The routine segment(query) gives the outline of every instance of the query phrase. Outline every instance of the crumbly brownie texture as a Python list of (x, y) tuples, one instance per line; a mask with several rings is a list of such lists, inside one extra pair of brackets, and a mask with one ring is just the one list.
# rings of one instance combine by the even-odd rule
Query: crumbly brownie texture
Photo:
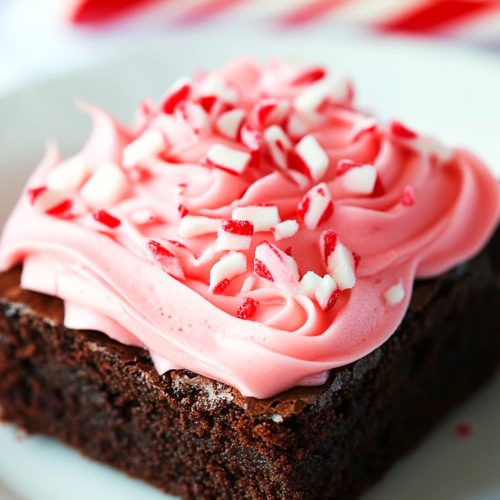
[(89, 457), (108, 464), (184, 498), (221, 498), (286, 499), (353, 498), (377, 479), (400, 456), (414, 446), (441, 417), (492, 374), (500, 357), (500, 315), (496, 313), (500, 299), (500, 237), (499, 233), (478, 257), (440, 278), (417, 283), (411, 307), (402, 325), (387, 343), (362, 360), (332, 372), (329, 382), (322, 387), (294, 389), (267, 401), (244, 398), (229, 387), (184, 370), (158, 376), (147, 353), (141, 349), (123, 346), (96, 332), (68, 330), (62, 326), (63, 306), (59, 300), (19, 289), (19, 268), (0, 276), (0, 403), (5, 421), (13, 422), (28, 432), (48, 434), (76, 448)]

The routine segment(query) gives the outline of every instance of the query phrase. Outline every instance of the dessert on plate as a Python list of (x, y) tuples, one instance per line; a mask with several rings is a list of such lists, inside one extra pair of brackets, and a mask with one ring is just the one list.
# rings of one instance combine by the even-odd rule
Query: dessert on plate
[(0, 247), (0, 402), (2, 418), (28, 431), (55, 437), (94, 458), (184, 498), (353, 498), (374, 481), (400, 456), (416, 444), (435, 422), (492, 374), (499, 360), (500, 238), (497, 228), (500, 212), (500, 184), (478, 158), (464, 149), (452, 149), (396, 120), (384, 124), (354, 105), (354, 88), (348, 80), (332, 78), (324, 67), (299, 67), (275, 61), (262, 68), (250, 60), (237, 60), (218, 70), (175, 82), (158, 104), (142, 101), (133, 127), (124, 127), (99, 108), (84, 106), (93, 118), (93, 134), (79, 153), (63, 159), (52, 146), (30, 179), (3, 231)]

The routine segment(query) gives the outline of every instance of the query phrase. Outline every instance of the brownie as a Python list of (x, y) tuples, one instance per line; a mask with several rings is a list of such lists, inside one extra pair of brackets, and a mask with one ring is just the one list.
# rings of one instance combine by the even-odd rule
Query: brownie
[(395, 334), (376, 351), (354, 363), (332, 371), (328, 383), (319, 387), (295, 388), (268, 400), (247, 399), (227, 385), (181, 369), (159, 377), (146, 350), (119, 344), (99, 332), (66, 329), (62, 324), (64, 306), (59, 299), (21, 290), (19, 286), (20, 268), (0, 275), (0, 402), (3, 420), (12, 422), (28, 432), (50, 435), (91, 457), (184, 498), (321, 499), (352, 499), (378, 479), (396, 459), (416, 445), (438, 420), (493, 374), (500, 358), (500, 235), (499, 231), (485, 249), (472, 260), (435, 279), (417, 282), (409, 311)]

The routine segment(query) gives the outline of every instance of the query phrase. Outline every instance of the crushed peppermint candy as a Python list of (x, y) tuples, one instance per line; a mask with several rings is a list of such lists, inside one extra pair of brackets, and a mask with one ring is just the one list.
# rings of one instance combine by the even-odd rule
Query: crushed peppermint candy
[(278, 241), (292, 237), (297, 233), (299, 229), (299, 225), (296, 220), (288, 220), (281, 222), (272, 228), (272, 231), (275, 239)]
[(258, 276), (272, 282), (277, 286), (283, 289), (290, 291), (294, 291), (299, 281), (298, 268), (295, 259), (287, 254), (271, 243), (264, 241), (257, 246), (255, 251), (254, 268), (254, 273)]
[(326, 183), (320, 183), (309, 190), (301, 200), (298, 205), (297, 212), (297, 216), (299, 221), (303, 222), (308, 229), (315, 229), (330, 219), (335, 211), (331, 194)]
[(147, 244), (149, 250), (153, 258), (162, 268), (165, 272), (179, 279), (184, 279), (185, 277), (181, 264), (178, 258), (169, 250), (159, 242), (154, 240), (149, 240)]
[(247, 262), (246, 257), (243, 253), (235, 252), (224, 256), (217, 262), (212, 267), (210, 271), (210, 277), (209, 290), (213, 292), (216, 291), (220, 292), (220, 287), (221, 283), (225, 283), (224, 288), (225, 289), (229, 283), (226, 283), (225, 280), (229, 281), (236, 276), (243, 274), (247, 269)]
[(389, 123), (389, 133), (395, 137), (402, 139), (409, 140), (416, 139), (418, 136), (418, 134), (400, 122), (398, 121), (393, 121)]
[(99, 210), (95, 212), (94, 211), (93, 216), (94, 220), (107, 227), (111, 229), (115, 229), (121, 225), (120, 219), (114, 216), (107, 211), (103, 210)]
[(293, 85), (308, 85), (322, 79), (327, 75), (327, 71), (322, 67), (312, 67), (301, 71), (294, 78), (291, 83)]
[(81, 199), (90, 207), (96, 209), (105, 209), (114, 205), (121, 201), (126, 195), (129, 189), (129, 180), (122, 168), (115, 163), (111, 162), (107, 162), (100, 165), (85, 184), (80, 191)]
[(326, 172), (329, 165), (329, 160), (328, 156), (313, 134), (309, 134), (302, 138), (295, 147), (295, 154), (290, 157), (290, 162), (289, 167), (303, 173), (315, 181), (317, 181), (323, 177)]
[(320, 280), (315, 290), (315, 297), (318, 303), (322, 310), (327, 311), (331, 309), (335, 304), (338, 298), (339, 294), (339, 289), (335, 280), (331, 275), (327, 274)]
[(411, 186), (405, 186), (401, 198), (401, 202), (405, 207), (409, 207), (414, 205), (415, 203), (415, 192), (413, 187)]
[(295, 292), (297, 296), (298, 295), (304, 295), (312, 299), (315, 298), (316, 291), (318, 288), (322, 280), (321, 276), (312, 271), (307, 271), (301, 279), (297, 288)]
[(141, 225), (145, 225), (154, 222), (157, 218), (154, 212), (148, 209), (137, 209), (130, 214), (130, 219), (134, 224)]
[(186, 100), (189, 96), (191, 92), (192, 87), (191, 82), (188, 78), (182, 78), (172, 85), (172, 86), (163, 98), (162, 100), (161, 107), (162, 111), (167, 114), (172, 114), (175, 110), (178, 104)]
[(154, 157), (165, 151), (167, 144), (164, 136), (159, 130), (147, 130), (138, 138), (126, 146), (123, 151), (123, 158), (122, 163), (125, 168), (131, 168), (150, 158)]
[(192, 238), (206, 234), (215, 233), (218, 231), (221, 223), (221, 219), (216, 219), (203, 216), (188, 215), (183, 216), (177, 231), (179, 235), (184, 238)]
[(239, 207), (234, 209), (232, 213), (232, 219), (237, 220), (245, 220), (249, 221), (253, 224), (255, 232), (268, 231), (272, 230), (280, 221), (279, 211), (276, 205), (253, 205), (251, 206)]
[(225, 112), (221, 114), (218, 118), (216, 122), (216, 127), (218, 132), (224, 136), (230, 139), (236, 140), (239, 136), (241, 128), (243, 124), (246, 114), (245, 110), (236, 108)]
[(263, 136), (269, 150), (270, 155), (275, 165), (282, 169), (287, 169), (288, 161), (287, 159), (288, 153), (292, 147), (292, 143), (280, 125), (273, 125), (265, 129)]
[(326, 269), (331, 276), (335, 279), (340, 290), (349, 289), (355, 285), (356, 279), (355, 273), (356, 265), (353, 253), (341, 242), (337, 235), (332, 229), (323, 231), (321, 235), (320, 240), (320, 247)]
[(367, 195), (372, 194), (375, 188), (378, 174), (376, 168), (372, 165), (363, 164), (359, 165), (353, 165), (338, 176), (343, 189), (350, 194), (359, 195)]
[(252, 298), (248, 297), (244, 299), (244, 300), (237, 311), (237, 317), (245, 320), (250, 318), (255, 315), (260, 305), (260, 302)]
[(405, 291), (402, 282), (398, 282), (387, 289), (383, 294), (384, 299), (389, 306), (393, 306), (398, 304), (404, 299), (405, 295)]
[(52, 170), (49, 173), (47, 177), (47, 186), (51, 189), (58, 191), (69, 191), (78, 190), (88, 178), (90, 174), (90, 170), (84, 158), (80, 156), (73, 156), (75, 157), (69, 158), (58, 165)]
[(227, 250), (247, 250), (250, 248), (254, 231), (253, 223), (247, 220), (240, 220), (226, 219), (222, 221), (220, 229), (218, 230), (216, 247), (218, 251)]
[(243, 173), (249, 164), (251, 157), (249, 153), (238, 149), (232, 148), (222, 144), (213, 144), (207, 152), (207, 163), (213, 166), (230, 172), (239, 174)]
[(37, 211), (54, 216), (64, 216), (69, 214), (73, 204), (72, 200), (63, 192), (47, 188), (46, 186), (28, 189), (27, 193), (32, 205)]

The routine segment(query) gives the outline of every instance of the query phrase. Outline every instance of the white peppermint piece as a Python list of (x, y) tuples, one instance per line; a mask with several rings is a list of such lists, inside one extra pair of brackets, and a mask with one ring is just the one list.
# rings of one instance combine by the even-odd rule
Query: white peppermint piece
[(283, 169), (287, 168), (287, 153), (292, 147), (292, 143), (282, 128), (277, 125), (270, 125), (264, 132), (263, 136), (268, 148), (274, 163), (280, 168)]
[(309, 126), (307, 122), (297, 113), (292, 113), (289, 118), (286, 125), (286, 131), (290, 137), (294, 139), (298, 139), (306, 135), (309, 131)]
[(217, 287), (220, 283), (226, 279), (230, 280), (234, 277), (243, 274), (247, 268), (246, 256), (243, 253), (235, 252), (224, 256), (216, 263), (212, 266), (210, 273), (210, 281), (209, 288), (212, 290)]
[(285, 118), (288, 113), (290, 109), (290, 104), (288, 100), (282, 99), (277, 99), (274, 106), (272, 110), (268, 115), (266, 119), (266, 123), (271, 124), (281, 122)]
[(130, 216), (130, 220), (135, 224), (140, 225), (144, 225), (153, 222), (156, 218), (154, 212), (148, 209), (138, 209), (133, 211)]
[(215, 75), (209, 75), (202, 80), (197, 87), (197, 91), (200, 96), (212, 96), (230, 104), (236, 104), (239, 98), (237, 90), (233, 87), (229, 86), (223, 79)]
[(336, 79), (332, 82), (330, 91), (329, 96), (333, 101), (338, 102), (345, 102), (349, 100), (351, 93), (351, 86), (350, 81), (346, 78), (342, 77)]
[(349, 101), (351, 94), (351, 88), (349, 80), (344, 78), (340, 78), (334, 79), (324, 78), (306, 87), (294, 100), (294, 106), (296, 110), (305, 114), (315, 114), (322, 103), (329, 99), (338, 102), (344, 102)]
[(239, 207), (234, 209), (232, 213), (232, 219), (239, 220), (247, 220), (252, 222), (255, 232), (268, 231), (275, 227), (280, 221), (279, 212), (277, 206), (264, 206), (252, 205), (254, 206)]
[(201, 105), (192, 102), (185, 101), (176, 109), (175, 114), (189, 124), (195, 133), (199, 133), (205, 131), (209, 131), (211, 127), (209, 117), (207, 113)]
[(451, 160), (453, 156), (453, 149), (448, 147), (438, 140), (432, 137), (420, 137), (414, 140), (417, 148), (422, 154), (429, 157), (434, 156), (440, 163), (445, 163)]
[(299, 277), (297, 264), (295, 260), (277, 247), (269, 242), (264, 241), (257, 246), (255, 252), (254, 271), (258, 276), (271, 281), (278, 287), (291, 292), (295, 290), (298, 284)]
[(314, 114), (320, 106), (329, 96), (332, 89), (332, 82), (328, 79), (322, 79), (307, 86), (294, 100), (294, 108), (298, 111), (305, 114)]
[(315, 297), (321, 309), (326, 310), (330, 304), (331, 297), (337, 290), (337, 284), (334, 278), (327, 273), (320, 281), (315, 291)]
[(207, 158), (208, 162), (216, 167), (231, 171), (232, 172), (240, 174), (244, 172), (250, 162), (251, 156), (249, 153), (220, 144), (213, 144), (210, 148), (207, 154)]
[(289, 238), (295, 235), (299, 231), (299, 226), (296, 220), (287, 220), (278, 224), (272, 229), (274, 237), (277, 241)]
[(291, 170), (287, 170), (287, 174), (296, 185), (302, 190), (303, 190), (310, 186), (310, 178), (301, 172), (294, 170), (289, 169)]
[(57, 190), (46, 188), (41, 190), (32, 201), (32, 204), (35, 209), (40, 212), (49, 213), (53, 210), (60, 206), (68, 201), (68, 197), (66, 193)]
[(327, 269), (329, 273), (337, 282), (339, 289), (343, 290), (352, 288), (355, 284), (356, 280), (355, 273), (355, 264), (352, 252), (339, 241), (338, 240), (333, 251), (327, 258)]
[(243, 282), (240, 292), (240, 295), (244, 295), (252, 291), (255, 285), (256, 280), (255, 276), (251, 275), (251, 276), (246, 277)]
[(320, 183), (309, 190), (304, 197), (301, 202), (298, 209), (298, 213), (307, 228), (312, 230), (317, 228), (321, 223), (325, 222), (333, 213), (333, 202), (330, 191), (326, 183)]
[(377, 178), (377, 171), (375, 167), (371, 165), (363, 165), (351, 168), (340, 176), (340, 182), (345, 191), (357, 195), (368, 195), (373, 192)]
[(307, 167), (311, 178), (316, 181), (322, 178), (328, 168), (329, 162), (329, 158), (325, 151), (313, 135), (309, 134), (301, 139), (294, 149)]
[(206, 234), (215, 233), (218, 231), (222, 220), (203, 216), (187, 215), (182, 218), (178, 228), (178, 234), (184, 238), (190, 238)]
[(89, 206), (94, 209), (103, 208), (108, 208), (120, 202), (126, 195), (129, 189), (129, 181), (125, 173), (120, 166), (112, 162), (105, 162), (98, 167), (82, 188), (80, 192), (82, 200)]
[(322, 280), (322, 279), (319, 275), (312, 271), (308, 271), (304, 275), (300, 281), (295, 293), (298, 295), (305, 295), (313, 300), (315, 297), (316, 291)]
[(399, 304), (404, 299), (405, 295), (405, 291), (403, 286), (401, 282), (397, 282), (399, 283), (393, 285), (386, 290), (383, 294), (385, 300), (388, 305), (393, 306)]
[(87, 179), (90, 174), (90, 170), (84, 159), (79, 156), (75, 156), (64, 161), (49, 172), (47, 179), (47, 185), (50, 189), (64, 191), (71, 191), (79, 189)]
[(246, 114), (245, 110), (236, 108), (226, 112), (222, 113), (219, 117), (216, 122), (216, 127), (219, 132), (224, 136), (228, 138), (233, 140), (237, 139), (242, 123), (245, 118)]
[(220, 228), (218, 231), (216, 243), (216, 248), (218, 251), (229, 250), (247, 250), (250, 248), (252, 240), (252, 235), (241, 235), (228, 232)]
[(132, 168), (144, 161), (156, 156), (161, 153), (166, 149), (166, 142), (162, 133), (157, 130), (147, 130), (138, 138), (126, 146), (123, 151), (123, 159), (122, 161), (124, 168)]

